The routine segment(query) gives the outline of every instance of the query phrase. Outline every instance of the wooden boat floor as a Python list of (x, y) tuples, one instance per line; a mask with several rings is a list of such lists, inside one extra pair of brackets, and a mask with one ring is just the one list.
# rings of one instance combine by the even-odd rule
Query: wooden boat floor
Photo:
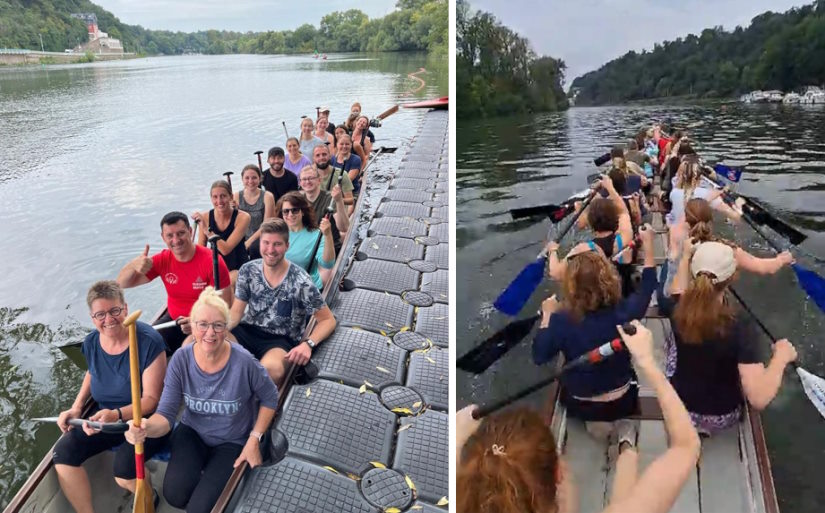
[[(130, 493), (117, 486), (112, 475), (112, 469), (114, 458), (114, 452), (109, 451), (104, 452), (86, 461), (83, 466), (87, 471), (92, 487), (93, 504), (95, 512), (118, 513), (132, 513), (134, 496)], [(41, 513), (62, 513), (74, 511), (62, 493), (55, 493), (59, 488), (56, 473), (52, 471), (47, 474), (41, 484), (35, 491), (27, 503), (31, 509), (25, 511)], [(157, 460), (150, 460), (146, 466), (149, 471), (152, 485), (158, 492), (161, 498), (157, 513), (181, 513), (185, 511), (168, 505), (163, 498), (162, 486), (167, 464)]]
[[(748, 423), (743, 421), (738, 427), (702, 440), (702, 454), (698, 464), (671, 510), (675, 513), (723, 513), (764, 511), (760, 499), (758, 473), (748, 470), (754, 466), (755, 456), (748, 447), (754, 444)], [(585, 430), (584, 423), (576, 419), (566, 419), (561, 449), (573, 473), (579, 493), (581, 513), (599, 511), (609, 503), (618, 448), (616, 444), (598, 440)], [(638, 438), (639, 474), (668, 447), (667, 434), (662, 420), (647, 420), (641, 419)], [(644, 323), (654, 334), (657, 362), (664, 364), (664, 336), (669, 327), (667, 319), (645, 319)], [(655, 393), (640, 379), (640, 397), (655, 400)], [(564, 411), (560, 406), (557, 411)]]

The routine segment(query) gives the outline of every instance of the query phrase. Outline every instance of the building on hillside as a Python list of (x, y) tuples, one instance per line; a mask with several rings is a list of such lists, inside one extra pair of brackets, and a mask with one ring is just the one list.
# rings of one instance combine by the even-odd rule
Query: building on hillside
[(93, 13), (74, 13), (70, 15), (85, 22), (88, 30), (89, 40), (87, 43), (81, 45), (77, 50), (81, 52), (88, 51), (92, 51), (96, 53), (110, 53), (123, 54), (124, 50), (120, 40), (115, 38), (109, 37), (107, 33), (99, 30), (97, 16)]

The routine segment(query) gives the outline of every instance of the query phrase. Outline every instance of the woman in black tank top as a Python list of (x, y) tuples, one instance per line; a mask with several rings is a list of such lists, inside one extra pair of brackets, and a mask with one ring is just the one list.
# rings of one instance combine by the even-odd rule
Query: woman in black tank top
[[(593, 244), (601, 248), (606, 257), (610, 258), (621, 251), (633, 239), (633, 230), (628, 211), (623, 199), (618, 193), (609, 177), (604, 177), (599, 185), (609, 193), (607, 198), (596, 198), (590, 202), (586, 214), (580, 217), (579, 228), (590, 227), (594, 233)], [(622, 279), (622, 291), (625, 298), (631, 291), (632, 257), (628, 251), (618, 263), (614, 262)], [(560, 280), (563, 275), (566, 267), (564, 261), (559, 261), (553, 253), (549, 260), (549, 272), (551, 279)]]
[(211, 200), (214, 208), (207, 212), (197, 212), (192, 215), (193, 219), (200, 224), (199, 238), (198, 243), (206, 247), (208, 238), (214, 235), (219, 235), (218, 249), (230, 271), (231, 283), (233, 287), (237, 278), (238, 270), (249, 258), (244, 244), (246, 231), (251, 219), (248, 213), (237, 209), (234, 204), (231, 188), (225, 180), (220, 180), (213, 183), (210, 192)]

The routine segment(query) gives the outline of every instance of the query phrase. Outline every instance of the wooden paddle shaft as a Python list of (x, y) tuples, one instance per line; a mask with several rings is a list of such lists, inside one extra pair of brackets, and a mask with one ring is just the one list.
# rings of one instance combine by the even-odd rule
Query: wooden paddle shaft
[[(140, 427), (142, 416), (140, 401), (141, 401), (140, 375), (138, 349), (136, 327), (135, 323), (140, 316), (142, 312), (138, 310), (127, 317), (123, 324), (129, 328), (129, 348), (131, 387), (132, 401), (132, 411), (133, 423), (136, 427)], [(144, 480), (143, 453), (143, 443), (135, 444), (136, 468), (136, 476), (138, 480)]]

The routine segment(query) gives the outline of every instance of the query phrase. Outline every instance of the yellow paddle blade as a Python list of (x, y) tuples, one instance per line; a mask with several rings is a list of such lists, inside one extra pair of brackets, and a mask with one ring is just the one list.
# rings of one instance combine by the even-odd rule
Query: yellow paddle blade
[(155, 513), (153, 498), (153, 490), (145, 480), (137, 480), (136, 485), (136, 491), (134, 499), (133, 513)]

